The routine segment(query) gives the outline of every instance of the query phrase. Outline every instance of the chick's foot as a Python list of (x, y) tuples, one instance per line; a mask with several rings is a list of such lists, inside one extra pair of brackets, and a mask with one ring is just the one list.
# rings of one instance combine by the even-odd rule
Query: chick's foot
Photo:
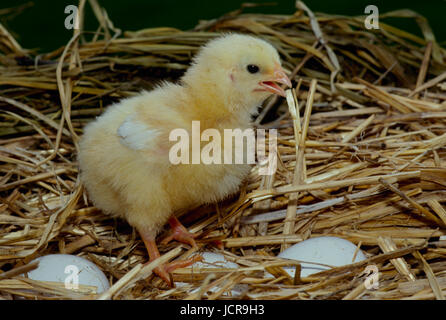
[[(171, 262), (167, 264), (160, 266), (156, 267), (153, 272), (166, 282), (170, 287), (174, 287), (174, 283), (171, 276), (170, 272), (171, 272), (178, 268), (183, 268), (191, 265), (197, 262), (202, 260), (202, 256), (197, 255), (189, 259)], [(155, 233), (141, 231), (139, 230), (140, 235), (145, 245), (150, 258), (149, 263), (155, 260), (160, 257), (159, 251), (155, 241)]]
[[(171, 274), (175, 269), (188, 267), (189, 266), (199, 261), (201, 261), (204, 259), (199, 255), (195, 255), (195, 256), (189, 259), (171, 262), (162, 266), (160, 266), (154, 269), (153, 272), (166, 282), (169, 286), (170, 287), (175, 287)], [(148, 262), (149, 264), (152, 260)]]
[(200, 234), (194, 234), (189, 232), (174, 215), (168, 220), (170, 227), (171, 225), (172, 232), (171, 234), (164, 239), (163, 238), (162, 244), (166, 244), (172, 240), (176, 240), (182, 243), (188, 244), (192, 246), (193, 247), (197, 247), (195, 240), (195, 238)]

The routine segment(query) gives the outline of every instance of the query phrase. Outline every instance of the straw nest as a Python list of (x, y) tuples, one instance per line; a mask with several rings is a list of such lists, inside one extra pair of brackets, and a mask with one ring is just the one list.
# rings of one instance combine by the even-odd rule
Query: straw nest
[[(426, 19), (408, 9), (382, 14), (378, 30), (364, 29), (364, 18), (314, 13), (299, 1), (295, 13), (288, 15), (246, 14), (240, 9), (217, 19), (201, 22), (194, 30), (184, 31), (166, 27), (127, 32), (117, 29), (97, 2), (81, 0), (79, 6), (81, 24), (65, 47), (37, 56), (21, 47), (5, 27), (0, 27), (0, 299), (28, 298), (35, 299), (227, 299), (234, 285), (242, 289), (232, 299), (444, 299), (446, 287), (446, 189), (446, 50), (437, 43)], [(239, 265), (238, 269), (207, 268), (197, 271), (179, 269), (173, 275), (174, 279), (187, 284), (170, 289), (150, 272), (158, 264), (169, 259), (181, 259), (195, 253), (192, 249), (173, 243), (160, 246), (161, 259), (144, 266), (148, 258), (142, 241), (125, 221), (111, 219), (92, 206), (78, 180), (77, 143), (83, 127), (110, 104), (145, 89), (151, 89), (159, 79), (175, 80), (183, 73), (197, 49), (208, 40), (229, 31), (254, 34), (271, 42), (279, 51), (297, 89), (289, 92), (288, 100), (274, 98), (266, 102), (255, 122), (257, 128), (278, 128), (278, 168), (274, 176), (259, 176), (257, 165), (238, 195), (222, 203), (195, 209), (180, 218), (191, 232), (201, 232), (198, 251), (217, 251)], [(281, 267), (289, 265), (299, 268), (299, 261), (285, 261), (275, 256), (286, 247), (312, 237), (337, 236), (351, 241), (369, 257), (365, 261), (335, 268), (307, 277), (290, 278)], [(110, 279), (111, 289), (100, 295), (84, 285), (76, 292), (57, 284), (30, 280), (21, 275), (36, 266), (28, 263), (36, 257), (54, 253), (67, 253), (82, 256), (96, 263)], [(386, 17), (399, 17), (416, 20), (423, 36), (419, 37), (386, 24)], [(379, 268), (379, 287), (375, 291), (365, 288), (363, 269), (372, 264)], [(88, 33), (82, 29), (83, 12), (91, 7), (100, 23), (97, 31)]]

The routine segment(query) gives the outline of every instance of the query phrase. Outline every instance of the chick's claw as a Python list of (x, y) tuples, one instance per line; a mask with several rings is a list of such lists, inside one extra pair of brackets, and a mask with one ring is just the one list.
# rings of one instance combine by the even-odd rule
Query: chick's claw
[(192, 265), (195, 263), (203, 260), (203, 257), (199, 255), (194, 255), (192, 258), (184, 260), (176, 261), (170, 263), (165, 266), (166, 271), (170, 273), (176, 269), (180, 268), (184, 268)]
[[(153, 272), (166, 282), (170, 287), (174, 287), (174, 283), (172, 277), (170, 273), (176, 269), (186, 267), (191, 265), (203, 259), (200, 255), (196, 255), (191, 258), (184, 260), (174, 261), (167, 264), (156, 267)], [(138, 229), (140, 235), (145, 245), (150, 258), (149, 263), (155, 260), (160, 257), (160, 253), (156, 244), (155, 239), (155, 232), (148, 232), (143, 229)], [(183, 227), (183, 229), (187, 231), (175, 217), (172, 221), (171, 225), (175, 223)]]
[[(153, 269), (153, 273), (160, 277), (163, 281), (167, 283), (170, 288), (171, 286), (171, 288), (175, 286), (173, 281), (172, 276), (168, 271), (167, 273), (165, 266), (160, 266)], [(151, 261), (147, 262), (150, 263), (150, 262)]]
[[(198, 255), (196, 255), (189, 259), (171, 262), (162, 266), (160, 266), (154, 269), (153, 272), (157, 275), (169, 285), (169, 287), (175, 287), (172, 277), (171, 272), (179, 268), (184, 268), (189, 266), (199, 261), (203, 260), (202, 256)], [(150, 260), (149, 263), (151, 262)]]
[(180, 222), (177, 218), (173, 216), (173, 217), (170, 218), (168, 222), (172, 229), (172, 233), (168, 236), (162, 240), (162, 244), (166, 244), (173, 240), (176, 240), (182, 243), (188, 244), (192, 246), (193, 247), (197, 247), (195, 240), (195, 238), (200, 234), (194, 234), (189, 232)]

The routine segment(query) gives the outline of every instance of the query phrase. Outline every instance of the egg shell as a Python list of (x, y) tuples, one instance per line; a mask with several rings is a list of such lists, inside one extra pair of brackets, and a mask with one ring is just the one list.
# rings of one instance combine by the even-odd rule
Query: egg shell
[[(65, 280), (77, 269), (67, 266), (75, 266), (78, 270), (78, 280), (80, 285), (88, 285), (97, 287), (97, 294), (106, 291), (110, 287), (107, 279), (103, 272), (93, 263), (87, 259), (72, 255), (66, 254), (52, 254), (40, 257), (32, 261), (39, 261), (39, 267), (27, 273), (29, 278), (34, 280), (58, 282), (65, 283)], [(68, 272), (65, 273), (66, 267)]]
[[(296, 244), (290, 247), (279, 254), (278, 257), (282, 258), (323, 264), (335, 267), (346, 265), (368, 259), (360, 249), (358, 251), (354, 261), (352, 261), (357, 247), (349, 241), (338, 237), (315, 237)], [(301, 263), (301, 276), (306, 277), (310, 275), (331, 268), (328, 267), (310, 263)], [(283, 267), (293, 278), (295, 273), (295, 267)]]

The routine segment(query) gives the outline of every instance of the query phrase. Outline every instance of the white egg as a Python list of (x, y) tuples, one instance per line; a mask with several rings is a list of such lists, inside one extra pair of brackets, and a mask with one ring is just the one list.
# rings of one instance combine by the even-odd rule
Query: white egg
[(45, 281), (60, 282), (64, 284), (66, 288), (73, 288), (77, 282), (80, 285), (87, 285), (97, 287), (97, 293), (101, 293), (110, 288), (109, 283), (103, 272), (95, 264), (88, 260), (77, 256), (66, 254), (52, 254), (40, 257), (33, 261), (39, 261), (39, 267), (27, 273), (29, 278), (34, 280)]
[(192, 269), (203, 268), (238, 268), (239, 266), (235, 263), (226, 260), (226, 258), (222, 254), (211, 252), (204, 252), (200, 254), (202, 256), (203, 260), (195, 263), (191, 266)]
[[(328, 265), (334, 267), (342, 266), (367, 259), (367, 258), (361, 250), (358, 251), (353, 262), (353, 258), (357, 247), (349, 241), (338, 237), (315, 237), (296, 244), (290, 247), (279, 254), (278, 257), (283, 258), (302, 261), (306, 262), (301, 264), (301, 276), (306, 277), (312, 274), (325, 270), (330, 269), (330, 267), (317, 264), (321, 264)], [(295, 271), (295, 267), (285, 267), (283, 268), (294, 278)]]
[[(225, 268), (234, 269), (239, 268), (239, 265), (235, 263), (226, 260), (225, 256), (221, 254), (212, 252), (203, 252), (199, 254), (202, 256), (203, 260), (195, 263), (192, 266), (188, 267), (191, 271), (191, 273), (197, 273), (200, 269), (205, 268)], [(231, 291), (231, 295), (235, 296), (240, 294), (243, 288), (243, 285), (235, 285)], [(177, 282), (175, 286), (180, 287), (187, 285), (183, 282)], [(216, 286), (209, 291), (213, 292), (217, 292), (220, 288)], [(192, 293), (198, 292), (199, 288), (197, 288), (193, 290), (190, 292)]]

